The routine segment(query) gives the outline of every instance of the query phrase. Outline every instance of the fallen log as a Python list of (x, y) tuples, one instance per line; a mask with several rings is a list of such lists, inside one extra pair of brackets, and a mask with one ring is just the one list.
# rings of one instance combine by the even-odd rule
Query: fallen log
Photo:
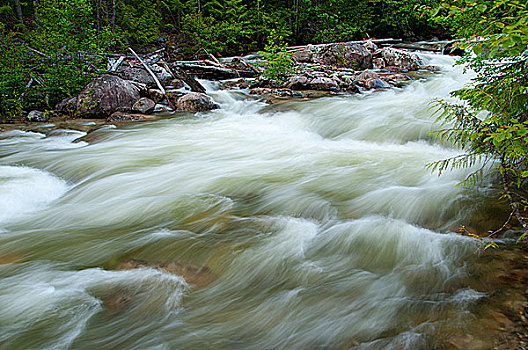
[(170, 107), (174, 110), (176, 109), (168, 97), (164, 88), (155, 74), (150, 68), (137, 54), (133, 49), (129, 47), (129, 49), (141, 64), (142, 64), (152, 77), (156, 83), (159, 89), (163, 94), (167, 100), (167, 103), (168, 101)]
[(405, 49), (422, 51), (441, 52), (442, 52), (442, 48), (429, 46), (420, 45), (407, 43), (396, 43), (398, 44), (393, 44), (381, 45), (384, 46), (389, 46), (391, 47)]
[(191, 72), (201, 78), (218, 79), (227, 79), (241, 77), (254, 77), (257, 73), (253, 71), (248, 71), (235, 69), (228, 67), (219, 67), (211, 65), (192, 64), (188, 63), (178, 62), (174, 62), (174, 65), (189, 72)]
[(334, 43), (327, 43), (311, 45), (290, 46), (286, 48), (287, 52), (293, 52), (303, 50), (307, 48), (308, 46), (315, 47), (323, 47), (328, 45), (339, 44), (353, 43), (360, 44), (366, 43), (368, 41), (375, 43), (396, 42), (402, 42), (402, 39), (386, 38), (388, 39), (370, 39), (355, 41), (338, 42)]
[(117, 69), (124, 60), (125, 58), (125, 56), (120, 56), (112, 65), (109, 71), (112, 72), (116, 71)]
[(184, 71), (180, 69), (180, 68), (173, 65), (174, 69), (172, 69), (164, 62), (162, 62), (163, 67), (175, 78), (179, 79), (186, 83), (191, 89), (191, 91), (205, 93), (206, 91), (205, 87), (189, 75)]

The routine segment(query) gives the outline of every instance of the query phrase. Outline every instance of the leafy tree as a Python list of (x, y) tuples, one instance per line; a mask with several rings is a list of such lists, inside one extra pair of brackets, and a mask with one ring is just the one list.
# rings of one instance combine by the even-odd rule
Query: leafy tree
[[(494, 168), (500, 176), (503, 189), (503, 198), (508, 199), (511, 209), (510, 219), (514, 216), (525, 231), (521, 238), (528, 234), (528, 221), (526, 217), (528, 206), (528, 27), (528, 10), (526, 2), (514, 0), (503, 0), (499, 1), (460, 1), (442, 4), (441, 8), (431, 9), (440, 21), (453, 17), (461, 27), (458, 32), (467, 36), (461, 42), (461, 46), (474, 54), (468, 55), (461, 61), (476, 72), (477, 76), (472, 85), (451, 93), (460, 99), (461, 103), (438, 102), (441, 112), (441, 118), (454, 126), (440, 132), (441, 137), (451, 141), (465, 149), (466, 153), (460, 156), (435, 163), (434, 167), (441, 171), (451, 167), (471, 166), (484, 157), (485, 163), (492, 162), (496, 165)], [(474, 185), (481, 177), (485, 164), (480, 170), (470, 175), (463, 184)], [(474, 24), (475, 14), (480, 20)]]
[(268, 42), (265, 47), (265, 51), (260, 53), (264, 55), (264, 62), (260, 63), (260, 66), (264, 68), (262, 75), (267, 78), (279, 81), (283, 81), (287, 76), (289, 74), (293, 72), (295, 64), (293, 59), (286, 51), (287, 44), (285, 43), (284, 38), (277, 30), (272, 30), (268, 38)]

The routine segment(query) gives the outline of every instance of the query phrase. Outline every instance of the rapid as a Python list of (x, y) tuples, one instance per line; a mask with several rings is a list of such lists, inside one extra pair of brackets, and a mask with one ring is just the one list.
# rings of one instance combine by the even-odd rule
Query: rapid
[(441, 68), (441, 74), (421, 79), (404, 88), (352, 96), (340, 96), (267, 105), (240, 92), (217, 90), (209, 83), (209, 92), (222, 108), (208, 113), (190, 114), (116, 127), (109, 125), (90, 134), (66, 129), (46, 133), (11, 131), (0, 135), (0, 349), (419, 349), (444, 348), (449, 337), (464, 333), (478, 317), (478, 307), (490, 294), (478, 288), (482, 270), (475, 240), (452, 232), (483, 209), (478, 205), (496, 196), (492, 182), (486, 179), (480, 188), (467, 189), (456, 187), (473, 169), (458, 169), (439, 176), (425, 167), (429, 163), (461, 154), (460, 150), (436, 140), (430, 133), (440, 128), (431, 112), (432, 98), (449, 98), (449, 92), (466, 84), (472, 78), (448, 56), (424, 55), (423, 59)]

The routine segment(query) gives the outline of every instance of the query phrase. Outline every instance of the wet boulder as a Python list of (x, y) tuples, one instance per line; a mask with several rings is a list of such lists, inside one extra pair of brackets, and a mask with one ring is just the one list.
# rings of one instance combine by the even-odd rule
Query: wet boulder
[(57, 105), (57, 110), (64, 113), (71, 114), (72, 110), (82, 117), (107, 117), (119, 110), (130, 110), (134, 104), (139, 98), (145, 87), (139, 84), (110, 75), (102, 75), (87, 85), (75, 99), (63, 101)]
[(308, 89), (309, 85), (309, 80), (307, 77), (299, 75), (294, 75), (296, 76), (291, 77), (288, 85), (286, 86), (290, 89), (295, 90), (304, 90)]
[(162, 104), (156, 104), (153, 112), (156, 113), (166, 113), (173, 112), (173, 109), (166, 105)]
[(118, 123), (125, 122), (138, 121), (155, 118), (155, 116), (138, 113), (131, 113), (116, 111), (118, 112), (114, 112), (111, 116), (107, 118), (107, 122), (112, 123)]
[(339, 88), (337, 82), (332, 79), (328, 77), (318, 77), (314, 79), (310, 82), (310, 84), (311, 88), (315, 90), (324, 90), (322, 91), (338, 90)]
[(372, 53), (363, 45), (355, 43), (337, 43), (333, 44), (328, 44), (318, 51), (314, 56), (314, 60), (319, 64), (331, 66), (346, 67), (356, 69), (363, 69), (372, 68)]
[(356, 79), (362, 81), (366, 81), (370, 79), (379, 79), (379, 75), (375, 72), (367, 69), (359, 74)]
[(180, 97), (176, 102), (177, 108), (183, 111), (192, 112), (202, 112), (211, 110), (215, 108), (216, 106), (214, 102), (210, 97), (202, 93), (192, 92), (187, 94)]
[(381, 79), (377, 78), (373, 78), (366, 80), (365, 85), (367, 88), (372, 89), (386, 89), (391, 87), (388, 83)]
[(418, 70), (421, 64), (421, 61), (417, 55), (412, 53), (392, 48), (384, 48), (381, 53), (384, 60), (387, 66), (395, 66), (403, 70), (407, 70), (412, 71)]
[(373, 67), (377, 69), (381, 69), (385, 68), (386, 64), (384, 59), (380, 57), (378, 58), (373, 59)]
[(158, 89), (148, 89), (147, 95), (148, 95), (150, 99), (157, 103), (158, 102), (162, 101), (165, 97), (162, 91)]
[(373, 42), (371, 40), (367, 40), (363, 45), (366, 48), (371, 52), (376, 52), (374, 51), (378, 50), (378, 46)]
[(29, 121), (36, 122), (43, 122), (47, 120), (47, 118), (44, 113), (44, 112), (36, 110), (35, 110), (28, 112), (27, 118)]
[(144, 97), (142, 97), (133, 105), (132, 110), (143, 114), (147, 114), (153, 111), (156, 105), (156, 102), (148, 98)]

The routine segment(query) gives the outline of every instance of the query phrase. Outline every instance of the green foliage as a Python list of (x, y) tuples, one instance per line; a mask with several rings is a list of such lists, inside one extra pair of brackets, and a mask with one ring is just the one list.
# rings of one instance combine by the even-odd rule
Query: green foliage
[(16, 40), (15, 33), (7, 32), (4, 28), (0, 28), (0, 115), (11, 117), (16, 114), (22, 108), (24, 87), (30, 80), (31, 71), (28, 69), (29, 57), (24, 52), (23, 44)]
[[(461, 62), (478, 73), (472, 84), (451, 94), (460, 99), (461, 103), (448, 103), (438, 100), (438, 105), (441, 112), (440, 118), (453, 126), (440, 132), (440, 136), (464, 148), (467, 152), (462, 156), (434, 163), (434, 167), (440, 171), (449, 168), (474, 165), (478, 157), (486, 157), (487, 161), (493, 161), (502, 179), (504, 190), (504, 198), (508, 199), (518, 219), (523, 227), (527, 227), (521, 212), (526, 212), (528, 205), (527, 193), (528, 187), (528, 28), (528, 9), (526, 3), (514, 0), (495, 1), (464, 2), (465, 7), (457, 7), (452, 3), (447, 7), (442, 5), (437, 14), (442, 21), (448, 16), (464, 16), (463, 23), (469, 20), (465, 14), (478, 14), (478, 22), (472, 29), (462, 28), (458, 32), (471, 35), (462, 40), (460, 45), (474, 54), (466, 56)], [(468, 186), (476, 184), (482, 173), (481, 169), (468, 177), (463, 185)], [(447, 13), (440, 12), (449, 9)]]
[(265, 51), (260, 53), (264, 55), (264, 62), (260, 63), (259, 65), (264, 68), (262, 75), (267, 78), (279, 81), (283, 81), (287, 76), (293, 72), (295, 63), (292, 57), (286, 51), (287, 44), (285, 43), (284, 38), (278, 31), (272, 30), (268, 38), (268, 42), (265, 47)]
[(0, 33), (0, 94), (2, 98), (0, 115), (14, 115), (24, 106), (28, 108), (49, 108), (62, 99), (78, 92), (107, 62), (98, 54), (102, 52), (113, 42), (111, 33), (105, 27), (98, 32), (93, 22), (92, 9), (89, 0), (68, 1), (64, 0), (40, 0), (36, 9), (39, 15), (38, 27), (34, 30), (26, 31), (22, 33), (10, 32), (4, 29)]
[(158, 2), (154, 0), (129, 0), (127, 1), (121, 1), (117, 2), (117, 8), (119, 16), (118, 30), (123, 30), (132, 43), (143, 45), (149, 44), (158, 38), (160, 32), (161, 22), (161, 13), (158, 7)]

